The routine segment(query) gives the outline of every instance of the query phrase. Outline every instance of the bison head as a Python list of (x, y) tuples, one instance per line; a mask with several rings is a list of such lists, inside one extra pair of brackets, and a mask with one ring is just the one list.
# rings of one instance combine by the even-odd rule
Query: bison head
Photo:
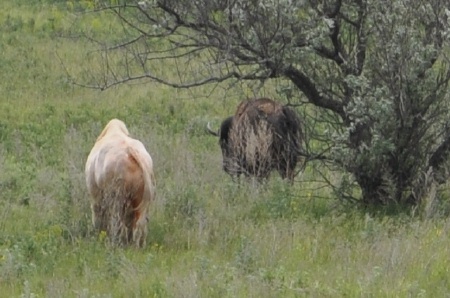
[(221, 148), (223, 159), (223, 170), (232, 176), (238, 175), (236, 167), (237, 166), (233, 166), (233, 161), (235, 158), (235, 151), (230, 143), (230, 130), (232, 126), (234, 116), (230, 116), (223, 121), (222, 122), (220, 127), (218, 131), (212, 130), (208, 122), (207, 128), (208, 132), (213, 135), (219, 137), (219, 144)]

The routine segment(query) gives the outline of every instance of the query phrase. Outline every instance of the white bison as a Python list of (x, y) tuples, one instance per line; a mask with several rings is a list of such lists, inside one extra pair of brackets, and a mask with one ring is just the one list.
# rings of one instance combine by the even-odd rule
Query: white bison
[(85, 170), (87, 187), (91, 200), (92, 220), (95, 228), (101, 231), (105, 231), (113, 242), (124, 245), (133, 244), (139, 247), (145, 246), (147, 230), (149, 204), (155, 199), (155, 183), (152, 159), (142, 143), (138, 140), (131, 138), (124, 122), (114, 118), (108, 123), (99, 136), (87, 159)]

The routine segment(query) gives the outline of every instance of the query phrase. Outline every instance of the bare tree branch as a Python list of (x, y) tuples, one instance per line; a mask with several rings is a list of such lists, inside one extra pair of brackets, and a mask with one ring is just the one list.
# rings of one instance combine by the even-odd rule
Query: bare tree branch
[(330, 98), (323, 97), (317, 89), (313, 82), (304, 74), (297, 69), (292, 66), (288, 66), (284, 71), (284, 75), (290, 79), (306, 96), (311, 102), (318, 106), (323, 108), (328, 109), (340, 115), (344, 119), (346, 118), (344, 110), (342, 104)]

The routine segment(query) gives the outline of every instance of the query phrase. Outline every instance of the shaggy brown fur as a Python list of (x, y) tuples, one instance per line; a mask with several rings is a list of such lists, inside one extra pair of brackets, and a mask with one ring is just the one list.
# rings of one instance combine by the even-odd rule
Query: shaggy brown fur
[(223, 157), (223, 167), (225, 171), (234, 177), (243, 174), (247, 176), (254, 176), (260, 178), (267, 178), (272, 170), (276, 169), (282, 177), (292, 181), (296, 174), (295, 167), (300, 159), (301, 145), (303, 137), (300, 120), (294, 111), (270, 99), (262, 98), (242, 102), (238, 106), (234, 115), (224, 120), (218, 133), (211, 132), (220, 137), (219, 142), (221, 146)]

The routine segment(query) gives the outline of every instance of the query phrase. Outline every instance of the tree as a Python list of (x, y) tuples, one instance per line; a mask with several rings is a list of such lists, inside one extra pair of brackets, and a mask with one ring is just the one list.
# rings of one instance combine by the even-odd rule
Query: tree
[[(262, 0), (155, 0), (138, 2), (126, 1), (116, 5), (104, 3), (97, 7), (97, 11), (108, 11), (115, 15), (122, 25), (121, 40), (103, 44), (104, 70), (102, 80), (96, 87), (103, 88), (133, 80), (146, 78), (175, 87), (184, 88), (232, 79), (265, 81), (285, 78), (298, 101), (305, 101), (312, 106), (322, 124), (318, 144), (328, 149), (321, 157), (351, 176), (360, 188), (362, 202), (369, 204), (418, 204), (427, 195), (431, 185), (444, 183), (449, 175), (445, 165), (448, 161), (450, 148), (449, 111), (450, 98), (449, 91), (450, 70), (449, 66), (450, 14), (446, 0)], [(167, 76), (154, 62), (176, 62), (181, 75), (172, 80), (174, 74)], [(120, 62), (112, 64), (110, 58), (119, 52)], [(346, 196), (346, 188), (338, 188), (340, 196)]]

